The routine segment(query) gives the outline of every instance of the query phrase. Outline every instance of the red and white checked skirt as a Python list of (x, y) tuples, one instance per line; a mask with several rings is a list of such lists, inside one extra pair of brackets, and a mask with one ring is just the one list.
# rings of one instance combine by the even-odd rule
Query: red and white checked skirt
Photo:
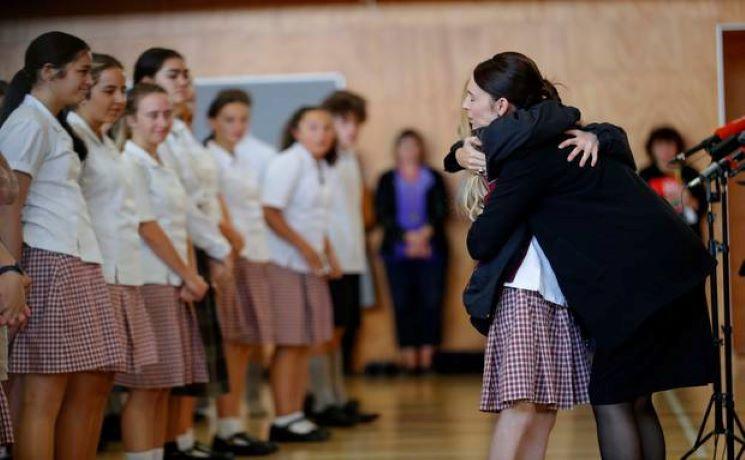
[(126, 364), (122, 372), (133, 373), (138, 371), (144, 366), (158, 362), (156, 341), (150, 319), (146, 310), (140, 287), (109, 284), (108, 286), (112, 304), (121, 329), (124, 333), (124, 338), (126, 345)]
[(193, 306), (180, 301), (178, 287), (164, 285), (144, 285), (141, 289), (145, 307), (155, 334), (158, 362), (143, 366), (139, 372), (117, 374), (116, 379), (117, 384), (132, 388), (171, 388), (196, 383), (204, 383), (209, 380), (206, 367), (204, 346), (199, 335), (199, 329)]
[(519, 402), (528, 402), (558, 409), (569, 409), (577, 405), (588, 403), (590, 374), (589, 351), (578, 326), (568, 308), (548, 302), (536, 292), (512, 288), (504, 288), (496, 313), (488, 334), (480, 409), (486, 412), (499, 412)]
[(273, 319), (271, 307), (270, 290), (267, 272), (267, 263), (252, 262), (240, 257), (236, 262), (233, 289), (226, 293), (218, 293), (218, 305), (219, 321), (224, 341), (253, 345), (268, 344), (272, 343), (273, 329)]
[(24, 246), (21, 264), (32, 280), (27, 302), (31, 311), (26, 327), (15, 334), (10, 343), (9, 373), (33, 373), (46, 374), (101, 370), (113, 371), (123, 369), (125, 362), (125, 349), (124, 334), (114, 312), (106, 283), (99, 265), (84, 262), (77, 257)]
[(333, 331), (333, 313), (330, 294), (327, 281), (319, 276), (297, 272), (274, 264), (268, 264), (266, 271), (268, 276), (274, 328), (274, 342), (278, 345), (308, 345), (324, 343), (331, 339)]
[(14, 442), (13, 433), (12, 421), (10, 413), (8, 400), (4, 390), (0, 386), (0, 445), (12, 444)]

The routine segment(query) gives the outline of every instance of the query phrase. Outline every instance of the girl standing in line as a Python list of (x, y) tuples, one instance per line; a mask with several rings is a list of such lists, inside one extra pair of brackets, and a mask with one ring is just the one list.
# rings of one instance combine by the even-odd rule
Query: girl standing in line
[(156, 85), (139, 84), (129, 91), (124, 121), (131, 134), (124, 148), (124, 156), (131, 162), (137, 208), (140, 214), (139, 232), (142, 255), (143, 298), (156, 338), (158, 362), (144, 367), (138, 372), (122, 374), (117, 380), (130, 389), (130, 396), (122, 413), (124, 446), (130, 458), (144, 460), (149, 455), (162, 456), (166, 434), (170, 389), (194, 383), (202, 383), (208, 380), (203, 346), (200, 339), (194, 307), (189, 303), (201, 299), (208, 289), (206, 282), (188, 263), (187, 235), (201, 235), (191, 230), (204, 223), (192, 217), (193, 207), (177, 175), (164, 164), (157, 150), (171, 129), (171, 106), (166, 92)]
[[(87, 96), (67, 118), (68, 123), (85, 144), (88, 152), (80, 180), (82, 190), (90, 211), (93, 226), (103, 256), (103, 269), (115, 315), (120, 325), (126, 347), (125, 372), (134, 373), (143, 367), (157, 362), (157, 353), (154, 333), (142, 297), (142, 269), (138, 228), (141, 220), (136, 206), (131, 174), (131, 166), (105, 131), (123, 115), (126, 102), (125, 79), (121, 63), (111, 56), (94, 53), (91, 71), (93, 84)], [(89, 438), (91, 451), (95, 451), (98, 440), (97, 436)], [(103, 420), (97, 419), (94, 424), (99, 430)]]
[[(167, 92), (174, 110), (173, 124), (168, 136), (160, 149), (160, 154), (164, 162), (176, 172), (202, 220), (207, 224), (200, 229), (206, 233), (198, 237), (190, 235), (194, 241), (196, 266), (200, 274), (209, 281), (211, 286), (207, 294), (197, 306), (200, 333), (206, 353), (208, 370), (210, 378), (207, 384), (175, 389), (171, 400), (171, 417), (166, 448), (169, 454), (199, 457), (212, 454), (208, 446), (196, 441), (193, 428), (193, 416), (195, 405), (195, 397), (216, 397), (228, 391), (228, 377), (216, 309), (216, 296), (232, 284), (232, 268), (231, 247), (220, 231), (221, 211), (218, 181), (218, 169), (214, 159), (194, 136), (184, 119), (191, 119), (193, 92), (190, 73), (183, 56), (175, 50), (162, 48), (150, 48), (139, 56), (134, 69), (134, 81), (159, 84)], [(208, 247), (198, 243), (201, 238), (215, 242), (219, 241), (221, 250), (217, 252), (208, 251)]]
[(6, 95), (0, 119), (0, 150), (16, 173), (19, 184), (19, 197), (13, 204), (0, 208), (0, 219), (3, 223), (0, 237), (31, 278), (33, 285), (27, 302), (33, 312), (25, 328), (17, 330), (12, 340), (9, 363), (16, 441), (13, 456), (18, 459), (89, 459), (94, 457), (89, 440), (95, 437), (114, 374), (125, 365), (125, 346), (101, 267), (102, 259), (87, 206), (78, 181), (87, 153), (85, 145), (70, 129), (62, 108), (79, 104), (91, 89), (91, 53), (87, 44), (78, 38), (61, 32), (49, 32), (38, 37), (27, 47), (24, 67), (15, 75)]
[(272, 443), (261, 443), (247, 434), (241, 416), (241, 403), (245, 393), (247, 368), (251, 354), (261, 353), (261, 346), (272, 344), (272, 310), (266, 269), (269, 256), (266, 238), (267, 229), (261, 206), (259, 176), (245, 156), (236, 150), (236, 145), (245, 135), (248, 129), (251, 103), (250, 97), (242, 90), (224, 90), (217, 95), (208, 109), (208, 117), (213, 132), (206, 145), (219, 165), (220, 192), (225, 201), (221, 226), (225, 235), (233, 243), (235, 274), (235, 285), (218, 296), (218, 311), (230, 381), (230, 392), (217, 398), (217, 431), (212, 447), (214, 451), (231, 452), (236, 455), (262, 455), (275, 452), (278, 448)]
[(305, 418), (302, 408), (308, 381), (308, 364), (310, 347), (327, 341), (332, 337), (333, 319), (330, 295), (326, 276), (337, 278), (341, 274), (335, 255), (326, 235), (329, 201), (328, 166), (329, 156), (335, 153), (335, 137), (330, 112), (314, 107), (303, 107), (292, 116), (285, 130), (283, 142), (284, 151), (273, 160), (266, 173), (262, 196), (264, 215), (270, 230), (268, 243), (271, 263), (267, 269), (274, 317), (276, 351), (271, 370), (271, 379), (275, 402), (276, 417), (271, 426), (270, 440), (280, 442), (303, 442), (327, 440), (330, 434)]

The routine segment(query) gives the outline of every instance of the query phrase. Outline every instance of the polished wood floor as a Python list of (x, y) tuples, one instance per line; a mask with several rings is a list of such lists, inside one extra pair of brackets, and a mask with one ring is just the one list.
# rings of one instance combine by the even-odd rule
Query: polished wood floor
[[(408, 459), (455, 460), (474, 460), (486, 458), (493, 418), (477, 411), (481, 381), (478, 376), (428, 376), (421, 378), (404, 377), (372, 379), (355, 378), (350, 381), (350, 393), (363, 399), (368, 407), (382, 413), (381, 419), (373, 424), (356, 428), (335, 430), (331, 442), (313, 445), (283, 445), (280, 453), (268, 458), (275, 460), (404, 460)], [(709, 396), (709, 389), (697, 388), (674, 391), (657, 396), (656, 404), (665, 432), (669, 451), (668, 458), (679, 458), (688, 448), (695, 436)], [(596, 445), (594, 423), (589, 406), (561, 413), (550, 442), (548, 458), (560, 460), (597, 459), (599, 455)], [(738, 409), (745, 415), (745, 359), (736, 363), (736, 400)], [(204, 423), (197, 426), (198, 438), (208, 443), (214, 428), (211, 423)], [(249, 427), (254, 434), (265, 435), (268, 420), (250, 420)], [(121, 446), (113, 445), (111, 452), (102, 453), (98, 459), (119, 459), (123, 455), (115, 450)], [(698, 458), (712, 458), (714, 445), (709, 443)]]

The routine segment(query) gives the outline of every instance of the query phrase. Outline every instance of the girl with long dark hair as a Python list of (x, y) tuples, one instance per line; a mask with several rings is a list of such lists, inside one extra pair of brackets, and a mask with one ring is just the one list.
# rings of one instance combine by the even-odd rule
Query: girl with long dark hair
[(10, 352), (9, 367), (16, 434), (14, 459), (92, 458), (100, 419), (114, 372), (125, 365), (125, 346), (102, 270), (102, 257), (85, 200), (78, 181), (88, 149), (68, 125), (64, 109), (82, 102), (91, 88), (91, 54), (88, 45), (79, 38), (60, 32), (48, 32), (34, 39), (26, 50), (24, 67), (15, 75), (7, 91), (0, 116), (0, 150), (16, 174), (19, 185), (19, 198), (11, 205), (0, 208), (3, 223), (0, 237), (34, 282), (27, 302), (32, 311), (25, 328), (15, 331)]

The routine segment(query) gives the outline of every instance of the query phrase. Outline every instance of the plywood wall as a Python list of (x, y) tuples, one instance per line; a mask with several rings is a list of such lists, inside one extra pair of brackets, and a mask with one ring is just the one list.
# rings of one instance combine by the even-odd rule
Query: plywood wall
[[(560, 88), (566, 101), (582, 108), (585, 121), (606, 120), (626, 127), (640, 163), (647, 162), (642, 148), (645, 135), (655, 125), (667, 122), (679, 127), (692, 142), (705, 136), (717, 125), (715, 25), (719, 22), (745, 22), (745, 2), (733, 0), (639, 1), (544, 1), (421, 3), (407, 5), (312, 7), (272, 10), (243, 10), (49, 19), (0, 22), (0, 76), (7, 78), (21, 65), (24, 48), (32, 37), (45, 30), (60, 29), (82, 36), (98, 51), (113, 54), (129, 65), (144, 48), (157, 45), (175, 48), (185, 55), (196, 76), (297, 72), (340, 71), (347, 77), (350, 88), (367, 96), (370, 103), (370, 120), (361, 139), (367, 180), (372, 185), (379, 174), (393, 163), (389, 145), (396, 131), (404, 126), (415, 126), (424, 132), (431, 148), (431, 162), (436, 165), (454, 138), (461, 88), (472, 67), (480, 60), (502, 50), (519, 50), (534, 58), (547, 76), (564, 85)], [(455, 217), (449, 227), (454, 258), (448, 284), (444, 348), (461, 350), (481, 348), (483, 340), (469, 327), (460, 302), (460, 292), (472, 267), (463, 245), (466, 224)], [(395, 355), (389, 302), (384, 299), (380, 307), (365, 314), (363, 361), (389, 358)], [(458, 179), (452, 176), (450, 183), (454, 190)]]

